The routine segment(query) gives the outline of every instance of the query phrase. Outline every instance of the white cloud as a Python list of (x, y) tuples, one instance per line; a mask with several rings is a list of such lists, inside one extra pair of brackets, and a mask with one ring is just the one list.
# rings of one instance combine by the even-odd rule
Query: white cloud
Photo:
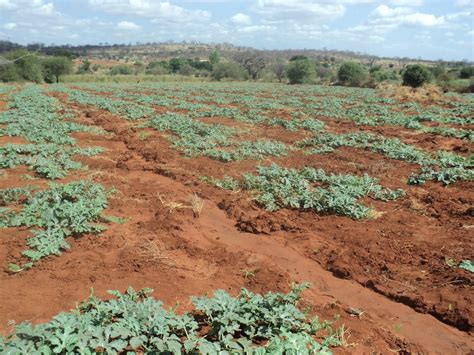
[(60, 15), (60, 13), (56, 11), (53, 2), (46, 3), (42, 0), (14, 0), (16, 1), (8, 0), (0, 0), (0, 9), (4, 9), (12, 12), (18, 15), (26, 15), (30, 16), (32, 15), (39, 16), (43, 16)]
[(443, 15), (438, 17), (432, 14), (416, 12), (412, 9), (407, 7), (396, 7), (392, 8), (386, 5), (380, 5), (371, 13), (371, 17), (374, 18), (371, 22), (373, 24), (390, 24), (396, 27), (403, 25), (409, 25), (430, 27), (435, 26), (446, 24), (446, 19)]
[(15, 7), (15, 5), (10, 1), (12, 0), (0, 0), (0, 9), (11, 9)]
[(39, 6), (32, 9), (33, 10), (32, 13), (39, 15), (51, 15), (55, 12), (53, 3), (49, 3), (45, 4), (42, 4)]
[(396, 16), (406, 14), (411, 12), (413, 11), (409, 8), (405, 7), (400, 7), (390, 8), (389, 6), (385, 5), (379, 5), (371, 14), (372, 16), (377, 17), (385, 17)]
[(12, 22), (8, 23), (7, 23), (3, 25), (3, 28), (7, 30), (12, 30), (16, 28), (17, 26), (17, 24)]
[(120, 30), (138, 30), (142, 28), (138, 25), (132, 22), (128, 21), (122, 21), (117, 24), (116, 28)]
[(250, 25), (252, 21), (250, 17), (249, 16), (242, 13), (239, 13), (231, 17), (231, 22), (238, 25)]
[(445, 20), (457, 22), (459, 20), (464, 18), (471, 19), (471, 27), (472, 25), (472, 19), (473, 13), (469, 11), (462, 11), (464, 12), (460, 12), (448, 14), (444, 16), (447, 19)]
[(423, 4), (423, 0), (392, 0), (388, 2), (391, 3), (389, 4), (396, 6), (410, 6), (415, 7), (424, 5)]
[(381, 43), (385, 41), (385, 38), (381, 36), (374, 35), (370, 35), (368, 38), (370, 42), (375, 43)]
[(444, 17), (437, 17), (431, 14), (420, 13), (415, 13), (404, 16), (401, 16), (395, 19), (395, 21), (401, 24), (416, 25), (424, 26), (429, 27), (445, 24), (445, 20)]
[(246, 26), (238, 29), (237, 31), (241, 33), (251, 33), (258, 32), (275, 30), (276, 28), (272, 26), (260, 25), (255, 25), (253, 26)]
[(469, 7), (473, 8), (474, 6), (474, 0), (456, 0), (455, 3), (456, 6), (461, 7)]
[(335, 19), (344, 15), (345, 11), (345, 7), (343, 4), (337, 3), (337, 1), (329, 3), (324, 2), (316, 2), (308, 0), (258, 0), (256, 5), (252, 6), (252, 10), (267, 19), (273, 21), (288, 21), (309, 22), (317, 20), (322, 21), (330, 21)]
[(154, 0), (89, 0), (90, 5), (103, 11), (108, 13), (119, 14), (135, 15), (143, 17), (153, 18), (157, 21), (168, 22), (177, 22), (206, 21), (212, 16), (209, 12), (201, 10), (191, 10), (172, 4), (168, 1)]

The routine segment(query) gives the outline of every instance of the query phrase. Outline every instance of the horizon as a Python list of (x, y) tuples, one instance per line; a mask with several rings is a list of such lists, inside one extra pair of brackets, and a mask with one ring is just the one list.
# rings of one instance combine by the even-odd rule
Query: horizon
[(22, 44), (43, 43), (50, 45), (98, 45), (102, 43), (121, 44), (180, 42), (184, 41), (210, 45), (224, 43), (264, 50), (325, 50), (348, 51), (383, 57), (404, 57), (431, 60), (463, 60), (474, 61), (473, 0), (458, 0), (451, 2), (436, 0), (320, 0), (316, 1), (300, 0), (260, 0), (256, 1), (202, 0), (161, 1), (155, 0), (0, 0), (0, 39)]

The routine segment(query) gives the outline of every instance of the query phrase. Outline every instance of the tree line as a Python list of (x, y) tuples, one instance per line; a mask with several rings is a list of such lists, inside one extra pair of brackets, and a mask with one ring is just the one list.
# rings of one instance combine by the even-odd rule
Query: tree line
[(92, 65), (88, 58), (83, 58), (78, 65), (74, 66), (72, 60), (75, 56), (69, 52), (55, 52), (54, 55), (41, 56), (23, 49), (15, 49), (2, 55), (4, 61), (0, 63), (0, 81), (59, 82), (61, 76), (74, 72), (78, 74), (138, 75), (161, 75), (165, 74), (201, 77), (219, 81), (239, 81), (254, 80), (296, 84), (308, 84), (341, 85), (359, 87), (374, 87), (383, 82), (393, 82), (414, 87), (418, 87), (430, 82), (436, 84), (446, 91), (473, 92), (474, 67), (463, 63), (456, 66), (448, 66), (444, 63), (428, 66), (422, 64), (400, 65), (384, 62), (379, 64), (376, 58), (368, 62), (340, 61), (335, 57), (311, 58), (302, 54), (294, 55), (288, 59), (281, 57), (267, 57), (263, 51), (251, 50), (236, 52), (225, 58), (217, 49), (213, 50), (207, 58), (197, 58), (192, 59), (180, 56), (145, 63), (138, 61), (126, 62), (103, 69), (99, 64)]
[(40, 57), (33, 53), (22, 49), (11, 51), (1, 55), (0, 60), (0, 81), (7, 82), (11, 82), (28, 81), (38, 83), (46, 82), (51, 83), (59, 82), (61, 75), (70, 74), (73, 70), (73, 63), (70, 57), (64, 56), (50, 56)]

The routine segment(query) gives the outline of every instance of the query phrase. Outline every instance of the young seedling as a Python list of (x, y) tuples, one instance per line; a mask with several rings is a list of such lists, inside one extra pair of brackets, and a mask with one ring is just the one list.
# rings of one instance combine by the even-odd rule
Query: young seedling
[(247, 269), (242, 269), (241, 271), (243, 276), (246, 280), (250, 280), (254, 278), (255, 276), (255, 271)]

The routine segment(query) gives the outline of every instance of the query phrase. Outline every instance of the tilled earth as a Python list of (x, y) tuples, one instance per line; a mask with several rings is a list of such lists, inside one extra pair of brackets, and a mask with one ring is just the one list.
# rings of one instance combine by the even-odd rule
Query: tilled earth
[[(473, 350), (472, 274), (447, 265), (446, 259), (472, 259), (474, 184), (470, 182), (455, 183), (447, 188), (431, 182), (421, 186), (403, 186), (408, 195), (390, 203), (368, 200), (364, 202), (383, 212), (376, 218), (360, 221), (338, 216), (323, 216), (307, 211), (281, 210), (269, 213), (256, 203), (252, 195), (243, 191), (231, 192), (209, 186), (199, 180), (200, 176), (238, 176), (255, 168), (255, 161), (223, 163), (203, 157), (188, 159), (170, 146), (165, 134), (149, 129), (138, 128), (137, 124), (93, 107), (69, 103), (65, 94), (53, 94), (66, 106), (73, 108), (78, 121), (106, 129), (108, 135), (74, 134), (79, 144), (102, 146), (106, 151), (92, 158), (76, 158), (90, 168), (69, 173), (65, 180), (88, 179), (118, 190), (109, 200), (108, 214), (128, 218), (124, 224), (111, 224), (107, 231), (99, 235), (88, 235), (71, 241), (71, 248), (59, 257), (49, 257), (27, 272), (14, 275), (5, 272), (0, 274), (0, 329), (6, 334), (10, 328), (9, 320), (39, 322), (45, 321), (58, 312), (73, 308), (76, 302), (87, 297), (91, 287), (102, 297), (108, 289), (152, 287), (155, 297), (170, 305), (180, 302), (179, 310), (187, 310), (189, 297), (221, 288), (235, 294), (242, 286), (258, 292), (288, 290), (291, 282), (311, 282), (311, 290), (304, 292), (304, 300), (314, 314), (330, 319), (338, 315), (335, 325), (348, 327), (347, 344), (335, 352), (359, 353), (396, 351), (419, 353), (467, 353)], [(271, 159), (281, 166), (322, 168), (335, 173), (367, 174), (379, 179), (383, 186), (397, 188), (418, 166), (386, 158), (361, 149), (341, 148), (330, 154), (312, 156), (296, 151), (285, 157)], [(441, 146), (465, 148), (465, 141), (441, 137), (434, 138), (408, 130), (376, 127), (366, 129), (415, 143), (428, 150)], [(26, 229), (0, 229), (0, 261), (4, 264), (16, 261), (25, 243)], [(281, 128), (257, 128), (253, 131), (255, 135), (290, 143), (303, 138), (306, 133), (290, 133)], [(18, 186), (28, 169), (19, 167), (5, 171), (0, 177), (1, 188)], [(195, 194), (204, 200), (203, 208), (198, 216), (190, 207), (190, 198)], [(326, 120), (332, 132), (345, 132), (350, 124)], [(226, 118), (216, 117), (206, 121), (224, 123)], [(36, 180), (35, 185), (47, 185), (44, 180)]]

